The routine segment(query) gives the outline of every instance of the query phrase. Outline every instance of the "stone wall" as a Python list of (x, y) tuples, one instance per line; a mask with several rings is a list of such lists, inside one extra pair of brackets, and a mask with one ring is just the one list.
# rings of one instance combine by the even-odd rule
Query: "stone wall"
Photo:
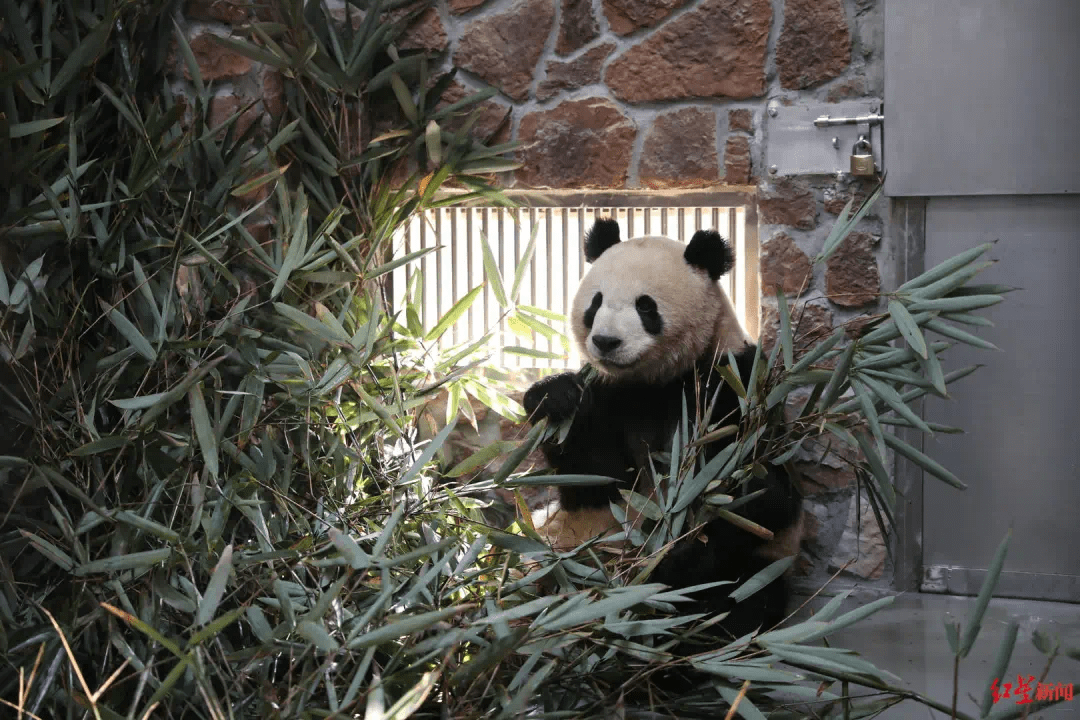
[[(704, 188), (730, 186), (757, 191), (762, 285), (762, 343), (774, 342), (778, 317), (772, 287), (779, 284), (793, 305), (803, 343), (879, 309), (883, 278), (893, 279), (901, 249), (889, 243), (885, 200), (822, 268), (809, 261), (821, 248), (837, 214), (852, 195), (864, 195), (868, 187), (847, 177), (776, 178), (763, 169), (770, 108), (801, 102), (832, 102), (853, 98), (883, 97), (883, 0), (440, 0), (410, 28), (402, 48), (436, 52), (445, 68), (460, 67), (454, 98), (492, 84), (501, 92), (486, 103), (478, 131), (523, 143), (518, 157), (524, 165), (504, 181), (514, 188)], [(826, 455), (809, 452), (799, 459), (811, 533), (798, 567), (810, 588), (852, 559), (843, 579), (887, 585), (892, 573), (870, 507), (857, 507), (848, 449), (834, 449)], [(228, 34), (256, 12), (245, 0), (191, 0), (184, 9), (182, 21), (205, 77), (219, 86), (214, 111), (223, 119), (253, 100), (249, 123), (262, 108), (276, 115), (282, 103), (281, 77), (212, 42), (206, 33)], [(183, 90), (182, 69), (177, 65), (177, 88)]]

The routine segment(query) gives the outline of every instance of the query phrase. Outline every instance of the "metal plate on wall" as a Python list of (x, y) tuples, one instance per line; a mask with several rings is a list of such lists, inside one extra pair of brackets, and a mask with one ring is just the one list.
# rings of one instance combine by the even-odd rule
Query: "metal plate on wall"
[[(860, 132), (859, 126), (853, 124), (818, 128), (813, 122), (824, 114), (833, 117), (856, 117), (878, 113), (882, 102), (875, 100), (848, 101), (837, 103), (795, 104), (786, 106), (774, 100), (770, 102), (766, 118), (767, 141), (765, 164), (770, 177), (793, 175), (849, 173), (851, 152)], [(875, 125), (870, 127), (870, 137), (874, 158), (879, 171), (884, 167), (882, 152), (882, 125)], [(777, 172), (771, 172), (774, 165)]]

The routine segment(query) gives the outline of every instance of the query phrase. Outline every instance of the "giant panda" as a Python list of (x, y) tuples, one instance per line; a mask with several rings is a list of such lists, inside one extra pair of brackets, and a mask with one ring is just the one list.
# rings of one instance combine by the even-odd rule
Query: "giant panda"
[[(557, 473), (599, 475), (617, 479), (618, 484), (559, 486), (557, 502), (533, 515), (534, 528), (557, 550), (569, 550), (594, 537), (620, 531), (609, 503), (621, 503), (620, 486), (650, 494), (649, 453), (667, 450), (682, 415), (684, 397), (690, 418), (716, 397), (709, 423), (738, 424), (741, 410), (736, 392), (724, 382), (717, 366), (726, 364), (731, 351), (744, 387), (748, 385), (757, 347), (741, 327), (731, 302), (717, 281), (734, 266), (734, 252), (715, 230), (699, 230), (686, 244), (661, 236), (643, 236), (621, 241), (618, 223), (610, 218), (599, 218), (583, 239), (584, 258), (591, 264), (574, 297), (570, 320), (574, 338), (588, 364), (580, 370), (547, 377), (530, 386), (522, 401), (531, 422), (560, 423), (574, 417), (561, 443), (555, 437), (542, 445), (550, 465)], [(735, 511), (775, 534), (771, 542), (719, 518), (707, 523), (700, 533), (671, 547), (649, 578), (678, 589), (722, 580), (730, 582), (693, 595), (701, 610), (729, 613), (721, 625), (733, 638), (772, 627), (783, 620), (789, 596), (783, 577), (739, 604), (727, 598), (732, 589), (777, 559), (796, 553), (802, 526), (801, 497), (785, 469), (765, 461), (765, 477), (753, 477), (741, 487), (743, 492), (766, 491)], [(703, 448), (709, 459), (734, 439), (730, 435)]]

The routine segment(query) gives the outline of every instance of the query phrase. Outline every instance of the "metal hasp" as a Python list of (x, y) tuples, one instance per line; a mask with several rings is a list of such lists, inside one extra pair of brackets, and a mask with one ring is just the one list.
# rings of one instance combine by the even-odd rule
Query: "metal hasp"
[(771, 177), (799, 175), (846, 175), (854, 172), (853, 149), (862, 136), (871, 146), (859, 145), (860, 173), (872, 174), (884, 167), (882, 154), (884, 118), (881, 100), (863, 99), (831, 103), (795, 103), (786, 106), (779, 100), (770, 101), (766, 118), (766, 130), (767, 136), (765, 164)]
[(823, 115), (814, 120), (814, 125), (819, 128), (832, 126), (853, 124), (858, 125), (872, 125), (884, 123), (884, 116), (880, 114), (868, 114), (868, 115), (853, 117), (838, 117), (834, 118), (829, 115)]

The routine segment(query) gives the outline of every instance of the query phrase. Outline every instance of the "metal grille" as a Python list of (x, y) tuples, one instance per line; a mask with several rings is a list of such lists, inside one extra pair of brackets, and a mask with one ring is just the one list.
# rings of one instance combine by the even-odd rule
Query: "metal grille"
[[(748, 240), (748, 211), (746, 206), (662, 207), (603, 207), (443, 208), (418, 213), (394, 240), (397, 257), (425, 248), (440, 246), (417, 261), (393, 270), (392, 284), (395, 307), (403, 310), (407, 291), (413, 281), (420, 283), (420, 318), (425, 330), (432, 328), (452, 305), (485, 280), (481, 242), (487, 239), (509, 295), (516, 271), (535, 229), (537, 235), (533, 257), (522, 278), (517, 303), (565, 315), (569, 312), (577, 286), (587, 270), (581, 247), (582, 237), (599, 215), (616, 218), (623, 238), (650, 234), (667, 236), (686, 242), (698, 229), (716, 229), (733, 245), (737, 259), (736, 270), (723, 278), (720, 285), (732, 300), (743, 327), (756, 334), (757, 292), (756, 234)], [(545, 321), (566, 336), (569, 352), (556, 337), (553, 341), (534, 331), (525, 336), (515, 332), (489, 283), (461, 318), (442, 336), (441, 349), (473, 343), (492, 329), (492, 363), (505, 368), (579, 368), (580, 361), (567, 323)], [(559, 354), (561, 359), (540, 359), (502, 352), (500, 348), (516, 345)]]

